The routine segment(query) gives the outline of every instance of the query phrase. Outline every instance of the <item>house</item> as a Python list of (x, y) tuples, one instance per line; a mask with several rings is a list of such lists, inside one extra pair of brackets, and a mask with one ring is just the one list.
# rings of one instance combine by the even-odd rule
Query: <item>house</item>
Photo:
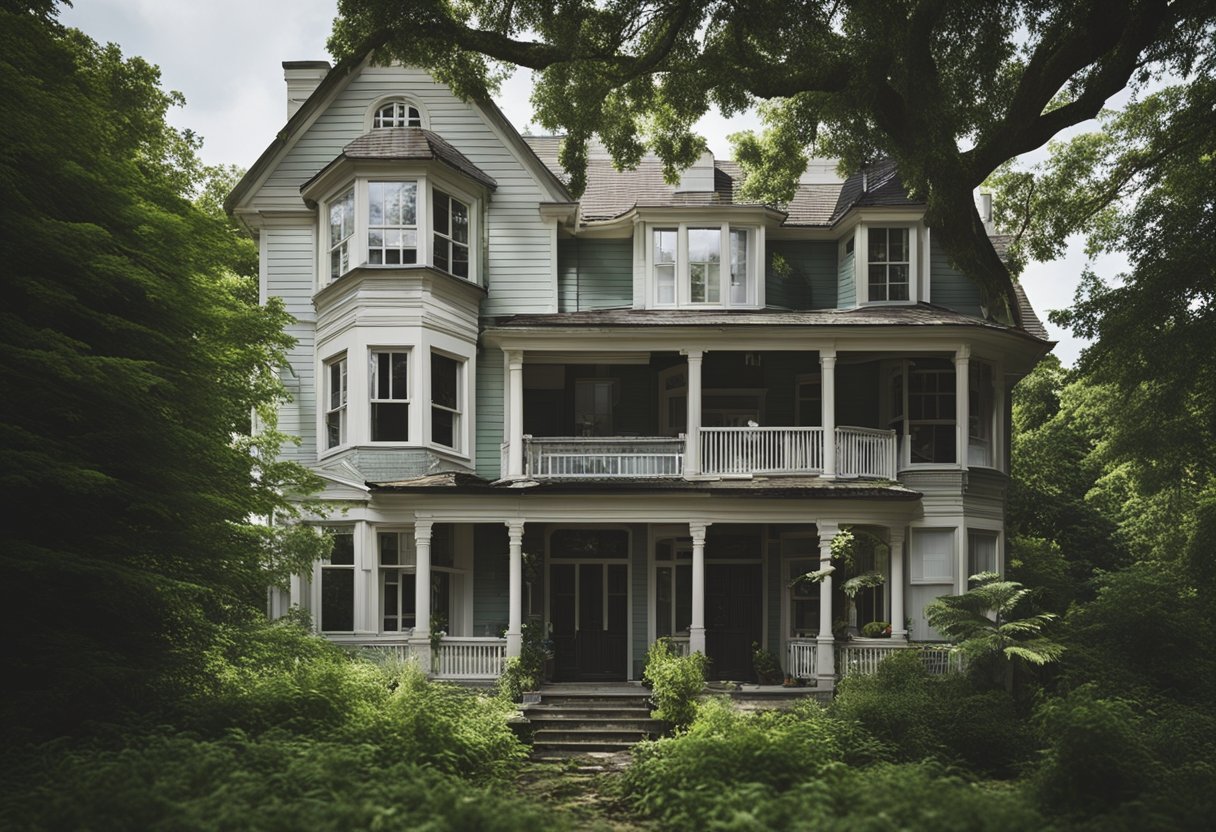
[[(330, 639), (350, 645), (381, 645), (418, 656), (444, 678), (493, 678), (520, 649), (526, 622), (551, 638), (559, 680), (639, 679), (648, 645), (661, 636), (712, 658), (715, 678), (749, 678), (753, 642), (776, 652), (788, 673), (832, 687), (837, 633), (875, 621), (892, 623), (884, 648), (937, 639), (922, 613), (928, 600), (964, 590), (969, 574), (1003, 566), (1011, 388), (1052, 346), (1023, 296), (1020, 327), (991, 319), (973, 283), (952, 268), (892, 165), (880, 163), (842, 180), (831, 161), (812, 161), (791, 204), (778, 208), (739, 200), (740, 168), (707, 153), (671, 187), (652, 158), (633, 171), (616, 171), (604, 153), (592, 153), (586, 193), (576, 200), (563, 184), (556, 137), (521, 137), (492, 103), (462, 102), (422, 70), (352, 60), (332, 68), (325, 62), (285, 62), (289, 120), (227, 201), (260, 241), (262, 297), (281, 297), (296, 321), (280, 427), (300, 440), (282, 451), (325, 479), (333, 555), (270, 600), (272, 615), (299, 604)], [(830, 559), (832, 540), (846, 527), (865, 537), (853, 569), (881, 572), (883, 583), (846, 600), (837, 580), (796, 581)]]

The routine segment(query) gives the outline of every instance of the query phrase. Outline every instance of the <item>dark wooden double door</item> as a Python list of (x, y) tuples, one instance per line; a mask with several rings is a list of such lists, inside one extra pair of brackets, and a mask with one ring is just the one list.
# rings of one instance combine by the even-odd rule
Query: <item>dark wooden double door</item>
[(759, 564), (711, 564), (706, 564), (705, 596), (706, 652), (711, 661), (710, 678), (740, 681), (754, 679), (752, 644), (761, 642), (763, 634), (762, 603), (762, 571)]
[(628, 574), (625, 563), (578, 563), (553, 563), (550, 567), (550, 616), (555, 657), (555, 676), (558, 681), (619, 681), (628, 677), (627, 656)]

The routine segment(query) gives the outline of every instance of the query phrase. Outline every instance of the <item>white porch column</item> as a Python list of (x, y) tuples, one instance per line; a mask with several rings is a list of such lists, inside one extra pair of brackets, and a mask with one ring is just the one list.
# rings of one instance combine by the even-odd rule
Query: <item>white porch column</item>
[(685, 472), (685, 477), (696, 476), (701, 473), (700, 446), (700, 437), (702, 402), (702, 368), (703, 352), (699, 350), (684, 350), (687, 360)]
[(705, 572), (704, 553), (707, 523), (690, 523), (689, 528), (692, 541), (692, 595), (689, 650), (690, 654), (698, 652), (705, 654), (706, 649), (704, 609), (705, 583)]
[(431, 668), (430, 631), (431, 605), (431, 568), (430, 548), (432, 536), (433, 522), (429, 519), (416, 517), (414, 525), (415, 559), (415, 625), (410, 642), (412, 650), (423, 670), (429, 672)]
[[(834, 651), (834, 639), (832, 631), (832, 578), (830, 574), (820, 581), (820, 622), (817, 640), (816, 671), (818, 686), (822, 689), (833, 689), (835, 680)], [(828, 523), (818, 523), (820, 558), (819, 569), (830, 567), (832, 554), (831, 548), (832, 542), (839, 531), (839, 525)]]
[(821, 404), (822, 412), (821, 421), (823, 433), (823, 478), (834, 479), (837, 473), (836, 465), (835, 418), (836, 409), (835, 402), (835, 380), (834, 371), (836, 363), (836, 353), (834, 349), (820, 350), (821, 376)]
[(966, 470), (968, 466), (969, 444), (969, 369), (970, 349), (969, 345), (962, 345), (955, 351), (954, 362), (956, 381), (956, 457), (961, 468)]
[(507, 354), (508, 369), (507, 388), (507, 405), (506, 412), (508, 423), (508, 470), (505, 477), (518, 478), (523, 477), (523, 352), (519, 350), (509, 350)]
[(521, 655), (522, 643), (522, 546), (524, 527), (524, 522), (519, 520), (506, 521), (509, 539), (509, 602), (508, 625), (506, 636), (506, 657), (517, 657)]
[(891, 638), (907, 640), (907, 631), (905, 625), (905, 585), (904, 562), (904, 542), (905, 532), (903, 526), (889, 528), (889, 541), (891, 561), (889, 582), (891, 589)]

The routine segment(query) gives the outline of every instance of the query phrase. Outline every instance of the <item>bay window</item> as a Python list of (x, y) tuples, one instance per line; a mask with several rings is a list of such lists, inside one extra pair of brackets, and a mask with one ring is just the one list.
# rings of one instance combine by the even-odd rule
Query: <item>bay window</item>
[(347, 384), (347, 357), (343, 355), (326, 362), (325, 371), (327, 387), (325, 420), (326, 448), (331, 449), (347, 443), (347, 405), (348, 401)]
[(407, 181), (395, 182), (368, 182), (368, 241), (367, 262), (371, 265), (404, 265), (417, 263), (418, 232), (417, 227), (417, 183)]
[(373, 350), (370, 354), (369, 370), (370, 376), (370, 437), (372, 442), (408, 442), (409, 402), (408, 367), (409, 353), (404, 351)]
[(674, 227), (653, 227), (649, 229), (648, 265), (651, 304), (661, 307), (700, 306), (731, 307), (755, 307), (759, 305), (755, 259), (756, 229), (732, 227), (728, 224), (699, 225), (682, 223)]

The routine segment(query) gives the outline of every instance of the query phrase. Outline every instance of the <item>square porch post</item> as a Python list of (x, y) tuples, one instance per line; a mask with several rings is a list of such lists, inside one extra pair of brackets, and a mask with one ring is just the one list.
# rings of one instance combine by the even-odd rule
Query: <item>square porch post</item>
[(695, 477), (701, 473), (700, 447), (700, 436), (702, 404), (702, 372), (703, 352), (699, 350), (684, 350), (687, 360), (686, 417), (686, 437), (684, 471), (685, 477)]
[[(834, 639), (832, 631), (832, 578), (829, 573), (820, 581), (820, 620), (819, 631), (816, 642), (816, 673), (817, 683), (820, 689), (833, 689), (835, 680), (834, 651)], [(830, 567), (832, 554), (831, 548), (832, 542), (839, 531), (838, 524), (820, 523), (818, 525), (821, 570)]]
[(430, 672), (432, 665), (430, 637), (431, 599), (431, 563), (430, 550), (433, 527), (433, 522), (429, 519), (423, 519), (416, 517), (414, 525), (415, 559), (415, 625), (410, 641), (411, 650), (425, 672)]
[(901, 526), (889, 528), (889, 542), (891, 561), (890, 577), (891, 593), (891, 638), (906, 640), (908, 635), (905, 625), (904, 550), (905, 529)]
[(508, 658), (521, 656), (522, 647), (522, 544), (524, 529), (524, 522), (520, 520), (506, 521), (509, 539), (509, 601), (508, 626), (506, 634), (506, 654)]
[(821, 368), (821, 420), (823, 435), (823, 467), (822, 476), (827, 479), (835, 479), (837, 471), (835, 432), (835, 417), (836, 413), (835, 396), (835, 377), (836, 353), (834, 349), (824, 349), (819, 352)]
[(507, 380), (507, 396), (506, 419), (508, 450), (508, 469), (505, 478), (521, 478), (524, 472), (523, 459), (523, 350), (508, 350), (506, 354), (508, 367)]
[(689, 632), (689, 653), (706, 653), (705, 621), (704, 616), (705, 572), (704, 553), (707, 523), (690, 523), (689, 528), (692, 541), (692, 592), (691, 617)]

